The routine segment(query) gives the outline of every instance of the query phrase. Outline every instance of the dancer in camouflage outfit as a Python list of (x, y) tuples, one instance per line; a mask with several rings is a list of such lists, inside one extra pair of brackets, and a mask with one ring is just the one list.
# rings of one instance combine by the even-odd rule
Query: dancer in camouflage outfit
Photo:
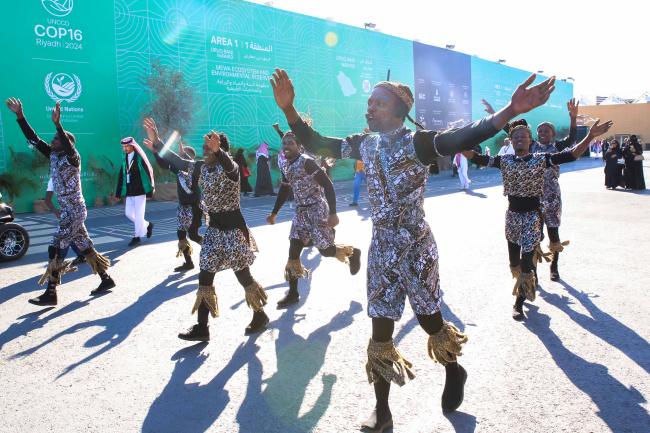
[(534, 301), (537, 282), (534, 270), (536, 260), (534, 256), (542, 237), (542, 199), (544, 192), (544, 180), (547, 172), (560, 164), (573, 161), (580, 157), (594, 138), (606, 132), (612, 125), (611, 121), (600, 124), (596, 122), (582, 141), (571, 149), (556, 153), (530, 153), (532, 134), (525, 121), (512, 122), (509, 134), (516, 154), (490, 157), (470, 151), (463, 153), (476, 164), (499, 168), (503, 177), (504, 193), (508, 198), (509, 204), (505, 221), (505, 230), (508, 247), (511, 272), (516, 281), (513, 292), (516, 297), (512, 315), (515, 320), (523, 320), (523, 304), (525, 300)]
[[(199, 244), (202, 242), (202, 236), (197, 232), (201, 224), (202, 211), (200, 208), (200, 194), (198, 184), (198, 179), (192, 177), (191, 173), (176, 169), (174, 165), (162, 158), (158, 153), (154, 153), (157, 162), (160, 167), (172, 171), (177, 177), (177, 191), (179, 204), (177, 210), (177, 228), (178, 248), (177, 257), (184, 256), (185, 262), (173, 270), (176, 272), (182, 272), (194, 269), (194, 264), (191, 256), (193, 251), (192, 247), (187, 238)], [(193, 147), (185, 146), (179, 141), (179, 156), (188, 160), (195, 161), (196, 153)]]
[[(213, 284), (215, 273), (228, 269), (233, 270), (240, 284), (244, 287), (246, 303), (253, 309), (253, 317), (245, 331), (247, 335), (264, 330), (269, 320), (263, 308), (267, 301), (267, 296), (261, 285), (253, 279), (249, 268), (255, 260), (256, 244), (251, 232), (248, 228), (240, 209), (240, 188), (238, 167), (229, 154), (229, 142), (225, 135), (212, 131), (205, 135), (203, 148), (204, 160), (194, 161), (182, 158), (170, 149), (160, 156), (177, 169), (191, 174), (193, 183), (197, 182), (201, 190), (202, 207), (209, 215), (209, 226), (201, 243), (199, 283), (196, 300), (191, 313), (198, 311), (198, 323), (185, 332), (179, 334), (179, 338), (191, 341), (209, 341), (208, 316), (217, 317), (219, 313), (216, 292)], [(143, 123), (149, 138), (143, 143), (156, 154), (162, 147), (154, 120), (148, 117)]]
[(336, 212), (336, 198), (332, 182), (312, 158), (302, 152), (302, 147), (293, 132), (287, 132), (282, 139), (282, 152), (287, 161), (281, 166), (282, 182), (272, 213), (267, 217), (268, 224), (275, 224), (276, 216), (289, 194), (293, 190), (296, 206), (296, 212), (291, 225), (289, 256), (285, 269), (285, 278), (289, 283), (289, 292), (278, 303), (278, 308), (284, 308), (299, 301), (298, 279), (308, 275), (300, 260), (300, 255), (304, 246), (312, 242), (324, 257), (335, 257), (339, 260), (348, 263), (352, 276), (359, 272), (361, 250), (348, 245), (334, 245), (335, 228), (339, 221)]
[(380, 82), (375, 86), (369, 99), (366, 117), (371, 133), (357, 134), (344, 139), (323, 137), (302, 121), (295, 108), (293, 85), (285, 70), (276, 70), (271, 81), (277, 105), (282, 109), (291, 128), (305, 147), (329, 157), (361, 159), (365, 164), (373, 230), (369, 252), (367, 276), (368, 313), (372, 320), (372, 336), (367, 350), (368, 360), (366, 371), (370, 382), (374, 384), (376, 401), (375, 410), (363, 426), (374, 431), (382, 431), (393, 424), (388, 402), (391, 381), (403, 386), (406, 376), (412, 378), (411, 365), (397, 350), (392, 341), (394, 322), (401, 317), (407, 295), (420, 324), (429, 335), (428, 350), (430, 356), (446, 367), (446, 382), (441, 401), (443, 411), (453, 411), (462, 403), (467, 373), (456, 361), (467, 338), (450, 323), (443, 320), (440, 309), (441, 297), (438, 273), (438, 252), (432, 232), (424, 218), (423, 199), (430, 166), (438, 157), (469, 149), (497, 133), (511, 118), (544, 103), (554, 88), (552, 78), (528, 89), (535, 77), (532, 76), (516, 90), (510, 105), (495, 115), (459, 129), (451, 129), (441, 133), (424, 130), (413, 132), (403, 125), (413, 105), (413, 96), (408, 86), (393, 82)]
[(62, 128), (60, 121), (60, 102), (57, 102), (52, 114), (52, 119), (57, 132), (49, 145), (36, 134), (25, 118), (21, 101), (15, 98), (8, 98), (5, 104), (16, 114), (18, 123), (28, 142), (50, 160), (51, 179), (60, 205), (60, 216), (58, 226), (48, 250), (49, 262), (46, 271), (39, 281), (39, 285), (48, 282), (44, 293), (28, 302), (37, 305), (57, 305), (56, 286), (61, 284), (62, 275), (71, 270), (69, 262), (64, 260), (66, 249), (73, 243), (82, 254), (94, 273), (100, 276), (101, 282), (97, 288), (91, 291), (91, 295), (99, 295), (114, 287), (115, 283), (106, 271), (110, 265), (109, 259), (97, 252), (94, 248), (85, 226), (87, 211), (82, 191), (80, 178), (81, 158), (74, 146), (75, 136)]

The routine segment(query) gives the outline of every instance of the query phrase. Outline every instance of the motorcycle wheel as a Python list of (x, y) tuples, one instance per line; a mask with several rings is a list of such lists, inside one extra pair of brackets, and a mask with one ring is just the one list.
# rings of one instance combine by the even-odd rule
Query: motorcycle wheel
[(0, 261), (5, 261), (16, 260), (25, 255), (29, 247), (29, 236), (26, 230), (18, 224), (14, 223), (7, 223), (0, 226)]

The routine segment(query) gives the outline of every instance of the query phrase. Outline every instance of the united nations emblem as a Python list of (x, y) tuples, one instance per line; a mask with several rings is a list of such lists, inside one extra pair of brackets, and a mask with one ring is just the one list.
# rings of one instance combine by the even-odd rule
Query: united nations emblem
[(70, 75), (65, 73), (56, 73), (50, 72), (45, 76), (44, 84), (46, 93), (55, 101), (64, 101), (71, 103), (78, 99), (82, 91), (82, 87), (81, 82), (78, 76), (74, 74)]
[(63, 17), (68, 15), (72, 11), (73, 7), (73, 0), (41, 0), (42, 5), (47, 12), (57, 17)]

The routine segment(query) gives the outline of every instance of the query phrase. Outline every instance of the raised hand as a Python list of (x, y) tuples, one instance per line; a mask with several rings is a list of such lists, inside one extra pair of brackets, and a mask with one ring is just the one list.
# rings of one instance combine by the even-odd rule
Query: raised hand
[(553, 76), (536, 85), (529, 88), (536, 78), (536, 74), (532, 74), (529, 78), (517, 87), (511, 98), (511, 106), (514, 115), (513, 117), (530, 111), (533, 109), (542, 105), (549, 99), (550, 95), (554, 90), (555, 77)]
[(7, 106), (11, 111), (15, 113), (18, 118), (22, 118), (23, 116), (23, 108), (22, 103), (19, 99), (12, 97), (10, 97), (5, 101)]
[(60, 125), (60, 119), (61, 115), (60, 110), (60, 101), (57, 101), (54, 109), (52, 112), (52, 117), (51, 115), (52, 120), (56, 127)]
[(207, 136), (207, 144), (211, 151), (216, 154), (220, 151), (220, 144), (221, 140), (219, 135), (216, 131), (211, 131)]
[(289, 109), (293, 106), (295, 95), (293, 84), (286, 71), (282, 69), (276, 69), (270, 81), (273, 91), (275, 100), (278, 107), (284, 111)]
[(143, 126), (145, 130), (149, 140), (154, 143), (156, 143), (160, 141), (158, 132), (156, 124), (153, 118), (149, 117), (143, 119)]
[(597, 119), (595, 123), (590, 127), (588, 134), (589, 135), (593, 138), (597, 137), (605, 133), (610, 129), (613, 124), (614, 123), (610, 120), (600, 124), (600, 119)]
[(495, 112), (495, 111), (489, 102), (484, 99), (481, 99), (481, 103), (484, 105), (485, 109), (485, 111), (489, 114), (494, 114)]
[(571, 98), (567, 103), (567, 109), (569, 112), (571, 118), (577, 118), (578, 112), (579, 102), (576, 102), (575, 98)]

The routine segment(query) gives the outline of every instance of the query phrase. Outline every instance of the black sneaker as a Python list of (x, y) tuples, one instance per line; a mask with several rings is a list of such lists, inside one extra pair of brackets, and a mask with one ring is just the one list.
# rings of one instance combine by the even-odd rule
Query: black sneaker
[(71, 263), (70, 265), (71, 267), (75, 267), (78, 266), (78, 265), (86, 262), (86, 258), (82, 255), (78, 255)]
[(103, 278), (101, 281), (100, 285), (89, 293), (93, 296), (100, 295), (106, 292), (110, 289), (115, 287), (116, 285), (113, 279), (109, 276), (107, 278)]
[(209, 328), (207, 325), (195, 324), (185, 332), (178, 334), (178, 338), (188, 341), (201, 341), (206, 342), (210, 340)]
[(253, 317), (251, 321), (245, 330), (245, 335), (249, 335), (257, 333), (265, 330), (269, 322), (269, 318), (263, 310), (258, 312), (254, 312)]
[(288, 291), (284, 298), (277, 302), (277, 309), (283, 309), (288, 307), (289, 306), (299, 302), (300, 299), (299, 294), (297, 291), (294, 292), (290, 291)]
[(361, 253), (360, 249), (354, 247), (352, 255), (348, 258), (350, 270), (351, 275), (355, 275), (359, 272), (361, 264), (360, 261), (361, 257)]
[(358, 206), (358, 203), (356, 202), (353, 202), (349, 203), (349, 206), (354, 207), (354, 206)]
[(47, 288), (43, 294), (35, 298), (29, 299), (28, 302), (35, 305), (44, 306), (53, 306), (57, 305), (58, 300), (57, 299), (57, 294), (55, 289)]
[(151, 238), (154, 225), (152, 224), (154, 223), (149, 222), (147, 229), (147, 233), (146, 236), (147, 238)]
[(462, 404), (464, 397), (464, 386), (467, 378), (467, 374), (464, 368), (458, 363), (447, 365), (446, 368), (446, 380), (441, 400), (442, 412), (447, 413), (455, 411)]
[(183, 272), (188, 271), (194, 269), (194, 265), (193, 262), (185, 262), (184, 264), (175, 268), (174, 267), (174, 272)]
[(129, 248), (130, 247), (136, 246), (141, 242), (140, 237), (133, 237), (131, 241), (128, 244)]

